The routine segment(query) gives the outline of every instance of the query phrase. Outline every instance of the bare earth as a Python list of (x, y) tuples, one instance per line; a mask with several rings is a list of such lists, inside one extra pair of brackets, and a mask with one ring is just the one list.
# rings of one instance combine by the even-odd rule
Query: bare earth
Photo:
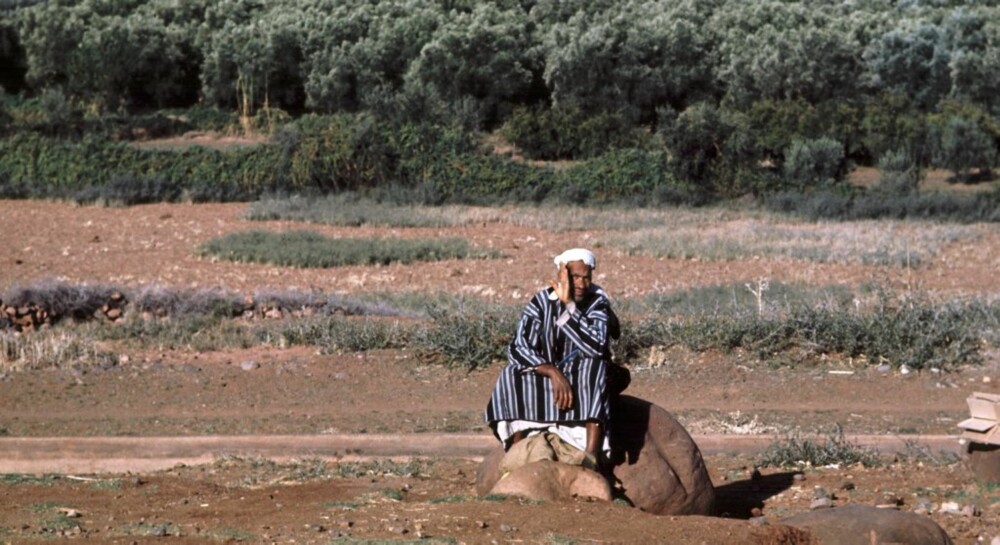
[[(978, 516), (932, 513), (957, 543), (968, 544), (1000, 535), (1000, 490), (976, 482), (963, 464), (945, 464), (946, 454), (927, 456), (916, 444), (893, 465), (877, 468), (804, 468), (805, 480), (793, 480), (788, 470), (763, 469), (765, 479), (751, 482), (752, 454), (713, 454), (706, 459), (726, 517), (653, 517), (624, 505), (579, 501), (567, 504), (534, 504), (513, 499), (490, 501), (474, 498), (475, 459), (439, 455), (411, 467), (376, 459), (352, 473), (340, 465), (307, 460), (280, 465), (252, 456), (154, 472), (64, 476), (0, 475), (0, 544), (79, 537), (95, 543), (215, 543), (231, 541), (270, 543), (362, 543), (364, 539), (481, 543), (766, 543), (793, 542), (797, 535), (778, 524), (779, 518), (808, 510), (814, 485), (835, 492), (835, 503), (886, 504), (894, 495), (903, 510), (914, 511), (918, 498), (976, 506)], [(417, 442), (433, 434), (489, 434), (480, 417), (500, 364), (470, 373), (429, 364), (408, 350), (318, 355), (313, 348), (266, 348), (205, 353), (186, 350), (127, 354), (127, 363), (109, 370), (17, 372), (0, 375), (0, 434), (10, 438), (108, 436), (302, 435), (373, 434), (403, 435)], [(0, 201), (0, 291), (50, 277), (76, 282), (223, 288), (247, 294), (266, 289), (318, 290), (339, 293), (424, 291), (462, 293), (519, 302), (547, 283), (552, 269), (547, 258), (571, 246), (592, 246), (604, 233), (581, 231), (558, 233), (498, 224), (432, 229), (347, 228), (307, 226), (332, 236), (464, 237), (477, 247), (501, 250), (501, 264), (469, 261), (310, 270), (218, 261), (196, 257), (199, 244), (226, 233), (257, 228), (280, 230), (304, 228), (294, 222), (248, 222), (242, 218), (243, 204), (157, 205), (122, 208), (79, 207), (62, 203)], [(675, 348), (661, 358), (635, 366), (629, 394), (651, 400), (675, 414), (693, 434), (824, 432), (837, 423), (849, 434), (957, 434), (956, 423), (967, 416), (965, 398), (973, 391), (997, 392), (1000, 359), (989, 354), (985, 364), (950, 374), (884, 372), (834, 359), (815, 367), (771, 370), (743, 354), (693, 353)], [(626, 255), (601, 247), (597, 281), (617, 298), (765, 278), (776, 281), (857, 286), (875, 279), (941, 296), (993, 297), (997, 294), (1000, 232), (984, 225), (978, 242), (951, 244), (917, 269), (766, 259), (731, 261), (670, 260)], [(761, 508), (771, 524), (757, 527), (747, 521), (753, 507)], [(260, 367), (243, 371), (241, 363), (252, 360)]]

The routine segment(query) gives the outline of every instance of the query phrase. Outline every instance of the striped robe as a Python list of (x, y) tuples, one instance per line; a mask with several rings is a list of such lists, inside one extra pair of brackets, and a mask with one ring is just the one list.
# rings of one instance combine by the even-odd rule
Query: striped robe
[[(607, 375), (609, 362), (608, 327), (610, 304), (604, 292), (596, 287), (579, 303), (571, 305), (569, 311), (558, 299), (551, 288), (543, 290), (534, 296), (523, 312), (516, 332), (508, 348), (508, 364), (501, 372), (484, 417), (496, 434), (498, 421), (524, 420), (538, 422), (572, 422), (597, 421), (607, 426), (609, 418), (609, 398), (607, 386)], [(574, 392), (573, 406), (565, 412), (556, 408), (550, 379), (534, 373), (533, 368), (545, 362), (557, 365), (571, 384)]]

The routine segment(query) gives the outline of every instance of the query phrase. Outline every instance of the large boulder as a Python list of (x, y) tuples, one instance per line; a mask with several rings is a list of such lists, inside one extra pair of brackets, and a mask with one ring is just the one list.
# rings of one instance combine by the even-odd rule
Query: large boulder
[[(610, 439), (612, 453), (611, 458), (613, 478), (620, 483), (621, 494), (635, 506), (648, 512), (661, 515), (714, 515), (715, 492), (699, 449), (687, 432), (669, 412), (644, 400), (629, 396), (620, 396), (613, 406)], [(476, 489), (481, 496), (493, 492), (501, 476), (499, 467), (505, 453), (499, 446), (485, 457), (478, 471)]]
[(941, 545), (951, 545), (952, 541), (943, 529), (927, 516), (864, 505), (851, 504), (833, 508), (812, 511), (781, 520), (781, 524), (807, 530), (815, 536), (824, 545), (869, 545), (874, 544)]
[(513, 470), (492, 488), (491, 493), (524, 497), (532, 500), (551, 501), (564, 501), (576, 497), (611, 501), (612, 497), (610, 487), (607, 481), (602, 475), (582, 467), (549, 460), (543, 460), (530, 463)]

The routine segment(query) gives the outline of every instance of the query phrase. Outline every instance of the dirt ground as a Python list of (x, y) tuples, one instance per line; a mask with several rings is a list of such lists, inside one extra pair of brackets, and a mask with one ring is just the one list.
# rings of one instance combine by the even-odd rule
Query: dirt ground
[[(214, 463), (140, 474), (60, 475), (0, 475), (0, 544), (81, 538), (94, 543), (171, 542), (354, 543), (415, 541), (433, 543), (757, 543), (808, 542), (777, 522), (783, 517), (808, 510), (815, 485), (835, 493), (835, 503), (893, 504), (913, 512), (925, 497), (934, 507), (931, 515), (959, 543), (970, 544), (1000, 536), (1000, 489), (976, 482), (965, 465), (916, 446), (884, 467), (805, 468), (796, 480), (787, 469), (762, 468), (764, 479), (750, 480), (754, 455), (713, 453), (706, 461), (720, 495), (723, 517), (654, 517), (623, 505), (581, 501), (560, 505), (474, 497), (475, 460), (447, 457), (413, 461), (323, 462), (309, 459), (283, 465), (252, 457), (219, 460)], [(427, 363), (408, 350), (319, 355), (312, 348), (266, 348), (201, 353), (187, 350), (127, 353), (127, 363), (107, 370), (17, 372), (0, 374), (0, 435), (10, 437), (139, 436), (268, 435), (399, 434), (416, 440), (429, 433), (489, 434), (480, 417), (500, 364), (470, 373)], [(0, 201), (0, 291), (49, 277), (77, 282), (224, 288), (243, 293), (266, 289), (318, 290), (337, 293), (444, 291), (519, 302), (546, 283), (551, 273), (549, 257), (570, 246), (590, 245), (602, 233), (581, 231), (558, 233), (498, 224), (432, 229), (308, 227), (329, 235), (454, 236), (503, 253), (501, 272), (494, 263), (451, 261), (404, 266), (292, 269), (197, 258), (197, 246), (224, 233), (263, 227), (279, 231), (303, 226), (290, 222), (248, 222), (241, 217), (245, 204), (155, 205), (126, 208), (79, 207), (62, 203)], [(956, 422), (967, 417), (965, 398), (973, 391), (997, 392), (1000, 358), (990, 353), (984, 365), (949, 373), (880, 373), (872, 366), (851, 366), (835, 359), (812, 367), (770, 369), (744, 354), (696, 353), (676, 349), (634, 366), (629, 394), (650, 400), (675, 414), (692, 434), (783, 434), (832, 430), (837, 424), (848, 434), (957, 434)], [(612, 294), (625, 297), (755, 279), (825, 285), (835, 281), (854, 287), (878, 277), (946, 296), (993, 297), (998, 292), (995, 271), (1000, 260), (1000, 232), (985, 225), (975, 247), (954, 243), (904, 277), (900, 268), (758, 259), (719, 261), (657, 259), (603, 250), (596, 280)], [(968, 508), (966, 515), (940, 512), (949, 501)], [(749, 523), (752, 508), (762, 509), (768, 525)]]

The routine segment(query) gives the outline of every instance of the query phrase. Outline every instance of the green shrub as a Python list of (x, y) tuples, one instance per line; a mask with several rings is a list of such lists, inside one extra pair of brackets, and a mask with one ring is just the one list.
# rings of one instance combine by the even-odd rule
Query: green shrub
[(554, 197), (565, 204), (628, 202), (642, 204), (672, 204), (699, 205), (708, 202), (708, 195), (698, 187), (675, 177), (668, 165), (666, 155), (661, 152), (649, 152), (636, 149), (624, 149), (610, 152), (557, 173), (553, 193)]
[(973, 180), (973, 170), (978, 170), (978, 179), (989, 179), (997, 158), (997, 144), (995, 137), (982, 128), (976, 120), (960, 117), (950, 117), (942, 124), (932, 125), (930, 137), (933, 161), (935, 165), (953, 170), (957, 181), (968, 182)]
[(895, 195), (907, 195), (916, 192), (921, 175), (919, 167), (907, 151), (903, 150), (888, 151), (879, 158), (878, 167), (880, 174), (878, 185), (879, 190)]
[(92, 186), (79, 191), (72, 198), (78, 203), (101, 203), (109, 205), (132, 206), (132, 205), (162, 202), (174, 202), (180, 199), (183, 193), (182, 188), (178, 183), (164, 178), (158, 175), (140, 177), (130, 174), (115, 175), (107, 184), (99, 186)]
[(514, 110), (501, 129), (503, 136), (529, 158), (544, 160), (579, 159), (593, 158), (615, 149), (643, 147), (649, 139), (642, 129), (635, 126), (622, 114), (602, 112), (588, 116), (574, 103), (570, 102), (539, 109), (521, 107)]
[(830, 138), (823, 137), (818, 139), (812, 140), (795, 139), (785, 154), (784, 173), (788, 182), (802, 189), (813, 187), (829, 186), (843, 178), (846, 173), (846, 165), (843, 147), (840, 143)]
[(469, 258), (484, 256), (473, 251), (465, 240), (456, 238), (440, 239), (343, 238), (333, 239), (311, 231), (295, 231), (281, 233), (256, 230), (242, 233), (234, 233), (206, 242), (201, 249), (201, 254), (234, 261), (265, 263), (285, 266), (306, 267), (331, 267), (347, 265), (368, 265)]

